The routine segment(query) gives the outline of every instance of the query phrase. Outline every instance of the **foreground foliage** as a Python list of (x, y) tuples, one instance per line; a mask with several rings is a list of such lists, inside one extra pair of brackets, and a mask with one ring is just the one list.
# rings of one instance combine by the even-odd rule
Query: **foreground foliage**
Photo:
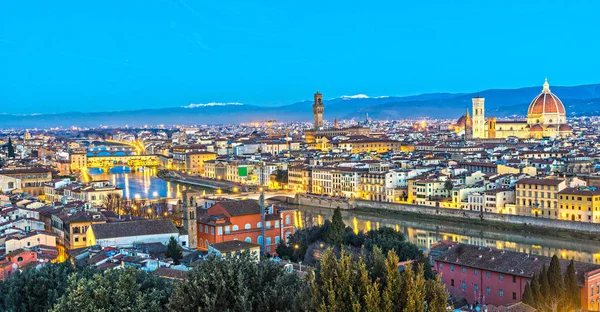
[(562, 274), (560, 264), (558, 257), (554, 255), (547, 270), (544, 265), (540, 272), (533, 277), (531, 282), (526, 285), (523, 295), (523, 302), (538, 309), (538, 311), (579, 311), (581, 306), (580, 289), (577, 279), (573, 259), (569, 264), (564, 275)]

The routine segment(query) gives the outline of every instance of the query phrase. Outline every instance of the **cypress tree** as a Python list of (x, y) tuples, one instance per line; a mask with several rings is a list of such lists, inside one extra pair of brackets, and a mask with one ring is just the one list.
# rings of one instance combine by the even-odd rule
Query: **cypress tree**
[(529, 284), (530, 283), (526, 284), (523, 295), (523, 302), (533, 307), (535, 306), (535, 301), (531, 285)]
[(331, 223), (327, 230), (326, 235), (326, 241), (336, 246), (342, 245), (344, 241), (344, 237), (345, 225), (342, 219), (341, 212), (340, 208), (336, 208), (333, 215)]
[(576, 308), (581, 306), (580, 290), (579, 285), (577, 279), (575, 268), (573, 259), (571, 260), (567, 268), (564, 279), (564, 283), (566, 295), (567, 302), (570, 304), (571, 308)]
[(8, 154), (8, 158), (14, 158), (16, 157), (15, 154), (14, 146), (13, 146), (11, 138), (9, 137), (7, 146)]
[(382, 307), (384, 311), (400, 311), (406, 298), (403, 294), (407, 294), (407, 292), (403, 291), (403, 284), (401, 280), (400, 274), (398, 270), (398, 265), (399, 259), (395, 252), (392, 250), (388, 252), (388, 256), (386, 262), (386, 283), (382, 297)]
[(550, 291), (550, 289), (545, 263), (540, 273), (539, 281), (540, 283), (540, 296), (538, 299), (538, 304), (542, 304), (546, 299), (551, 298)]
[(174, 260), (174, 264), (178, 265), (181, 262), (179, 262), (183, 257), (182, 252), (178, 245), (177, 241), (175, 240), (173, 236), (172, 236), (169, 241), (168, 245), (167, 246), (167, 251), (165, 252), (165, 256)]
[(547, 274), (548, 278), (547, 279), (549, 286), (550, 293), (546, 296), (552, 296), (552, 298), (558, 298), (563, 295), (564, 287), (564, 282), (563, 277), (560, 266), (560, 263), (557, 256), (553, 255)]
[(532, 306), (538, 306), (544, 299), (541, 290), (539, 274), (537, 274), (533, 276), (530, 287), (531, 287), (533, 298), (533, 302)]

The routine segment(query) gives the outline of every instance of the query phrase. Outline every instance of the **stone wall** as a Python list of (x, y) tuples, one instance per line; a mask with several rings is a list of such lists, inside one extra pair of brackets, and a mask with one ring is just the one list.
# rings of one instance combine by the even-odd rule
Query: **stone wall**
[(342, 199), (331, 197), (326, 197), (317, 195), (301, 194), (297, 194), (295, 202), (299, 205), (312, 206), (316, 207), (331, 208), (333, 209), (338, 208), (347, 210), (348, 209), (352, 209), (356, 207), (354, 201), (346, 199)]
[(162, 178), (176, 182), (207, 187), (216, 189), (220, 188), (224, 190), (231, 191), (235, 188), (240, 192), (245, 192), (249, 190), (247, 186), (232, 182), (220, 180), (216, 180), (197, 176), (184, 175), (174, 171), (171, 171)]
[(372, 201), (357, 200), (355, 205), (359, 207), (397, 211), (421, 214), (445, 216), (466, 219), (482, 219), (492, 221), (516, 224), (525, 224), (533, 226), (568, 230), (595, 233), (600, 234), (600, 224), (580, 222), (557, 220), (524, 216), (490, 213), (484, 213), (473, 211), (467, 211), (459, 209), (439, 208), (435, 207), (401, 204)]

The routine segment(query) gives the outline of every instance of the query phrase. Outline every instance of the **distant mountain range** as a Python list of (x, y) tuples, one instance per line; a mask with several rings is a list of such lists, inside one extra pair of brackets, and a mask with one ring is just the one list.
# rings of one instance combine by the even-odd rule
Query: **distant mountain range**
[[(163, 124), (167, 125), (176, 124), (216, 124), (250, 122), (265, 120), (290, 121), (312, 121), (312, 101), (304, 101), (289, 105), (269, 107), (236, 103), (218, 103), (192, 104), (182, 107), (89, 113), (74, 112), (55, 114), (18, 115), (0, 114), (0, 128), (43, 128), (63, 126), (91, 127), (100, 125), (115, 126), (137, 126)], [(486, 116), (504, 117), (516, 115), (525, 117), (530, 101), (541, 92), (541, 86), (515, 89), (492, 89), (474, 93), (434, 93), (400, 97), (389, 96), (371, 97), (362, 94), (325, 100), (325, 120), (333, 120), (336, 116), (340, 119), (365, 119), (367, 114), (371, 118), (380, 120), (429, 117), (434, 118), (459, 118), (471, 104), (471, 98), (475, 96), (485, 97)], [(551, 90), (562, 100), (569, 116), (600, 115), (600, 84), (567, 87), (551, 86)]]

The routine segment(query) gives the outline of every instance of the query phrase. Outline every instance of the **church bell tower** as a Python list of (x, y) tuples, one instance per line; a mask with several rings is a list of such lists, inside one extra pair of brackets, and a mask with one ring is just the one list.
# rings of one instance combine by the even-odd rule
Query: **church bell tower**
[(183, 205), (183, 224), (185, 232), (188, 236), (188, 248), (193, 249), (197, 249), (197, 230), (196, 209), (196, 205), (194, 201), (194, 197), (190, 195), (187, 189), (183, 193), (182, 203)]
[(477, 96), (477, 97), (472, 98), (473, 124), (473, 138), (485, 138), (485, 113), (484, 104), (485, 98)]
[(314, 120), (314, 129), (317, 130), (322, 128), (324, 124), (323, 123), (324, 103), (323, 105), (322, 99), (322, 95), (317, 89), (317, 91), (314, 95), (314, 102), (312, 108), (313, 108)]

